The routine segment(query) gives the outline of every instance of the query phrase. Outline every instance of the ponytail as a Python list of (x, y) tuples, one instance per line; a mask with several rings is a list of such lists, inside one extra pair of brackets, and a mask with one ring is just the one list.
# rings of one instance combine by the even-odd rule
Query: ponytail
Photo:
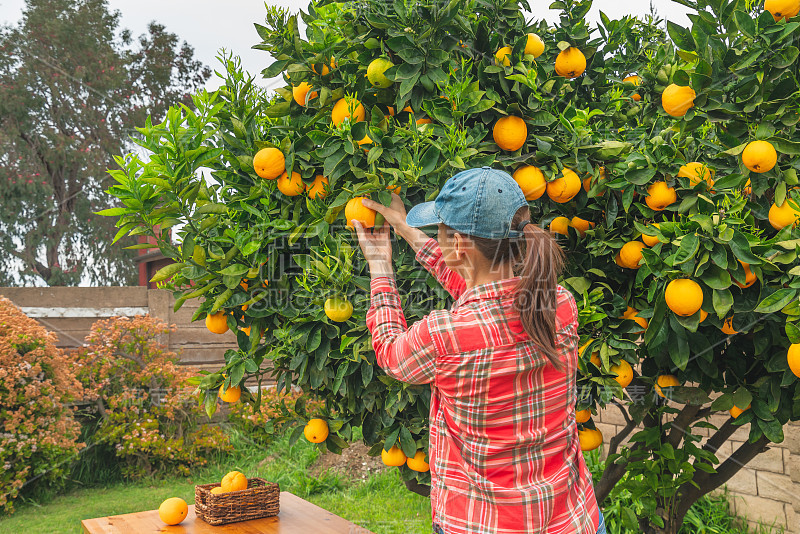
[(525, 222), (522, 238), (492, 239), (469, 236), (482, 255), (491, 261), (493, 266), (512, 260), (520, 265), (517, 273), (521, 278), (514, 301), (514, 307), (519, 313), (523, 329), (545, 354), (552, 365), (559, 370), (563, 370), (564, 366), (556, 349), (556, 332), (557, 280), (563, 268), (564, 262), (564, 252), (550, 233), (530, 221), (530, 212), (528, 207), (524, 206), (517, 211), (511, 222), (512, 229), (517, 230), (520, 224)]
[(526, 333), (541, 347), (550, 362), (559, 371), (564, 367), (555, 346), (556, 340), (557, 280), (564, 263), (564, 253), (551, 234), (532, 222), (524, 226), (523, 231), (526, 248), (514, 304)]

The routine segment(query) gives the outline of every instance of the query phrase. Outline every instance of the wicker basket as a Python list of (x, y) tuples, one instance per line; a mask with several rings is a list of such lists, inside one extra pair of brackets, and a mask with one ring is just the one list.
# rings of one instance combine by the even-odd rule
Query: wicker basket
[(195, 510), (197, 517), (212, 525), (222, 525), (230, 523), (279, 515), (279, 500), (280, 490), (278, 484), (266, 481), (265, 479), (255, 477), (248, 479), (248, 489), (212, 495), (211, 490), (221, 484), (196, 485), (195, 490)]

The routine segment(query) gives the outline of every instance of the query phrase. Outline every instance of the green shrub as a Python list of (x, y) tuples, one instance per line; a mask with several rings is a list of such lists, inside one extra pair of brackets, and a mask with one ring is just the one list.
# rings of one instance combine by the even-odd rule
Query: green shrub
[(8, 299), (0, 297), (0, 467), (0, 511), (13, 512), (13, 503), (24, 486), (27, 493), (36, 489), (57, 488), (64, 484), (69, 463), (83, 445), (78, 442), (80, 427), (67, 403), (80, 396), (81, 388), (75, 377), (70, 357), (55, 347), (56, 336), (25, 315)]
[(85, 399), (96, 403), (101, 422), (93, 439), (95, 443), (113, 447), (122, 463), (122, 475), (133, 478), (164, 472), (188, 474), (193, 466), (206, 465), (209, 455), (232, 450), (229, 439), (220, 427), (211, 424), (186, 381), (198, 371), (179, 365), (179, 357), (158, 340), (167, 334), (175, 328), (147, 315), (133, 318), (117, 317), (96, 322), (86, 340), (87, 345), (75, 351), (79, 367), (78, 376), (85, 389)]

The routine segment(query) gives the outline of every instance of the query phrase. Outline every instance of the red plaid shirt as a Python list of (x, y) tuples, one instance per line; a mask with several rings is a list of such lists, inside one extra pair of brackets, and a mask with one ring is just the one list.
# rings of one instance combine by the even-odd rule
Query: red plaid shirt
[(450, 310), (435, 310), (408, 329), (394, 278), (379, 277), (371, 281), (371, 306), (366, 317), (378, 362), (388, 375), (405, 382), (420, 384), (431, 383), (430, 430), (431, 503), (433, 520), (448, 534), (595, 534), (599, 525), (598, 505), (580, 447), (575, 417), (577, 356), (577, 309), (573, 296), (559, 285), (557, 296), (557, 346), (566, 370), (557, 372), (524, 331), (512, 304), (519, 277), (480, 285), (467, 290), (464, 279), (446, 267), (437, 242), (431, 238), (417, 254), (417, 258), (457, 300)]

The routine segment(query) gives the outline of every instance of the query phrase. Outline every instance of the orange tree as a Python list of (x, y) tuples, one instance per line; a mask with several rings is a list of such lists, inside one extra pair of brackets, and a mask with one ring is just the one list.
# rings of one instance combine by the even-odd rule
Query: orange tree
[[(119, 237), (130, 233), (157, 236), (163, 253), (177, 262), (156, 274), (175, 290), (177, 308), (190, 297), (202, 299), (196, 320), (211, 314), (210, 329), (236, 331), (240, 350), (227, 352), (225, 368), (197, 379), (201, 401), (213, 412), (219, 390), (272, 375), (281, 389), (297, 386), (326, 404), (309, 414), (301, 401), (282, 413), (297, 440), (309, 418), (314, 420), (306, 437), (338, 453), (361, 427), (364, 441), (412, 485), (430, 481), (423, 462), (399, 461), (426, 452), (430, 389), (394, 381), (377, 367), (364, 321), (369, 275), (345, 226), (345, 217), (370, 218), (350, 201), (362, 195), (389, 202), (388, 188), (398, 187), (408, 205), (432, 199), (449, 176), (466, 167), (490, 165), (512, 172), (526, 193), (535, 220), (557, 232), (570, 261), (562, 281), (579, 302), (581, 334), (578, 421), (584, 451), (608, 441), (608, 455), (595, 487), (601, 504), (620, 487), (633, 494), (636, 505), (614, 520), (648, 532), (676, 532), (694, 501), (725, 482), (771, 442), (783, 441), (783, 424), (800, 418), (800, 311), (796, 187), (799, 143), (792, 141), (798, 119), (798, 23), (749, 2), (722, 0), (685, 1), (693, 10), (690, 29), (668, 22), (666, 35), (655, 19), (602, 19), (593, 29), (585, 20), (591, 1), (559, 0), (550, 6), (562, 13), (556, 26), (525, 21), (518, 1), (312, 3), (302, 17), (308, 27), (301, 37), (296, 16), (270, 7), (256, 47), (269, 52), (274, 61), (262, 71), (265, 77), (282, 75), (286, 85), (269, 96), (226, 55), (220, 91), (195, 95), (196, 110), (174, 106), (161, 124), (146, 123), (137, 142), (151, 153), (148, 161), (131, 154), (120, 158), (111, 192), (123, 205), (104, 213), (119, 217)], [(394, 261), (409, 323), (448, 301), (445, 292), (415, 266), (412, 250), (398, 242)], [(612, 403), (629, 422), (618, 435), (603, 437), (591, 416)], [(741, 426), (750, 436), (728, 459), (714, 453)], [(710, 414), (730, 411), (731, 417), (718, 427), (709, 422)], [(179, 246), (163, 238), (169, 226), (183, 239)], [(261, 394), (244, 391), (243, 399), (258, 406)], [(702, 428), (711, 428), (711, 437), (701, 444)]]

